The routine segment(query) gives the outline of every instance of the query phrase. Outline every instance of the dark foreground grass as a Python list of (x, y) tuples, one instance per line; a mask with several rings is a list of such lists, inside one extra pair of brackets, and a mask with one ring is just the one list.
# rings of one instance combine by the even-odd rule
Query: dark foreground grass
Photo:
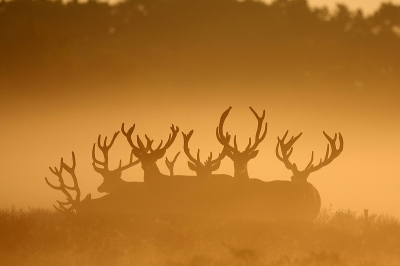
[(272, 266), (299, 265), (400, 265), (400, 222), (393, 217), (382, 215), (370, 215), (367, 224), (363, 216), (350, 211), (323, 211), (317, 220), (311, 224), (276, 223), (241, 221), (220, 221), (191, 218), (163, 217), (144, 217), (121, 220), (114, 218), (107, 221), (83, 221), (74, 216), (67, 218), (50, 210), (36, 209), (25, 211), (14, 209), (0, 211), (0, 265), (164, 265), (171, 266), (202, 265), (268, 265)]

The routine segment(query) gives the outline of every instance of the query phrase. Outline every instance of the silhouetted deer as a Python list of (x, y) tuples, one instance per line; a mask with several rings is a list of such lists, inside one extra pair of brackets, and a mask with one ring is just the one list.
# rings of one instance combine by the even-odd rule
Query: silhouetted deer
[[(290, 181), (275, 181), (269, 182), (271, 187), (271, 192), (274, 188), (274, 193), (285, 196), (279, 201), (281, 206), (286, 204), (286, 207), (281, 208), (286, 212), (287, 206), (291, 206), (295, 204), (297, 207), (292, 211), (297, 212), (298, 219), (311, 220), (315, 219), (319, 213), (321, 206), (321, 200), (320, 195), (315, 187), (307, 181), (308, 176), (312, 173), (331, 163), (343, 150), (343, 139), (341, 134), (335, 134), (335, 138), (330, 138), (324, 131), (323, 133), (329, 142), (324, 159), (320, 159), (320, 161), (315, 167), (313, 163), (314, 156), (313, 151), (310, 161), (304, 170), (298, 170), (297, 165), (288, 161), (293, 151), (293, 144), (299, 139), (302, 134), (301, 133), (295, 137), (291, 137), (289, 141), (285, 143), (285, 140), (288, 134), (287, 130), (282, 139), (278, 138), (276, 149), (276, 155), (279, 160), (283, 162), (287, 169), (291, 170), (293, 174)], [(339, 147), (336, 146), (337, 138), (339, 136)]]
[(108, 153), (119, 133), (119, 131), (114, 133), (111, 143), (107, 145), (107, 136), (104, 140), (103, 145), (101, 142), (101, 135), (98, 136), (97, 145), (100, 150), (103, 154), (104, 161), (97, 160), (96, 155), (96, 143), (93, 144), (92, 152), (93, 166), (94, 170), (102, 175), (104, 179), (102, 184), (98, 188), (98, 192), (104, 192), (108, 193), (117, 191), (124, 188), (128, 185), (134, 184), (136, 182), (128, 182), (121, 179), (122, 171), (123, 171), (139, 163), (140, 163), (140, 159), (133, 161), (133, 149), (130, 156), (129, 163), (123, 166), (121, 160), (117, 169), (111, 170), (109, 168), (109, 153)]
[[(59, 185), (53, 185), (45, 178), (46, 183), (53, 189), (62, 191), (66, 198), (66, 202), (57, 201), (59, 205), (53, 207), (58, 211), (62, 213), (69, 214), (75, 211), (82, 218), (104, 218), (113, 219), (117, 217), (148, 214), (155, 212), (155, 213), (170, 212), (168, 201), (164, 204), (157, 196), (153, 196), (153, 190), (146, 186), (144, 182), (127, 182), (116, 191), (96, 199), (92, 199), (90, 193), (81, 201), (81, 193), (75, 171), (76, 163), (74, 152), (72, 156), (73, 161), (72, 166), (68, 166), (61, 158), (60, 168), (55, 167), (54, 169), (50, 167), (51, 172), (58, 177)], [(73, 185), (68, 185), (63, 175), (66, 171), (72, 179)], [(105, 144), (101, 147), (111, 146)], [(122, 181), (116, 181), (117, 184)]]
[(222, 115), (220, 119), (219, 125), (216, 130), (216, 135), (218, 140), (226, 149), (227, 155), (234, 163), (234, 178), (238, 180), (248, 180), (249, 176), (247, 166), (249, 161), (257, 156), (258, 152), (257, 147), (264, 139), (266, 135), (267, 131), (267, 123), (265, 123), (264, 129), (262, 133), (261, 132), (263, 126), (263, 122), (265, 118), (265, 109), (261, 117), (256, 113), (252, 107), (249, 108), (253, 113), (257, 119), (258, 124), (253, 145), (250, 137), (249, 142), (246, 148), (241, 152), (238, 148), (235, 134), (234, 139), (234, 146), (230, 146), (230, 136), (228, 132), (224, 135), (223, 128), (224, 122), (230, 111), (232, 107), (229, 107)]
[(179, 127), (171, 126), (172, 133), (170, 134), (168, 140), (163, 147), (163, 141), (161, 141), (157, 148), (153, 149), (152, 145), (154, 140), (151, 140), (146, 134), (145, 137), (147, 142), (145, 146), (139, 136), (137, 136), (137, 144), (135, 145), (132, 139), (132, 135), (135, 128), (135, 124), (126, 131), (122, 123), (121, 130), (123, 134), (124, 134), (132, 149), (133, 154), (140, 160), (142, 167), (144, 171), (144, 182), (149, 183), (159, 180), (160, 178), (169, 177), (161, 173), (156, 163), (160, 159), (165, 155), (166, 151), (173, 143), (179, 131)]
[[(323, 132), (329, 143), (327, 149), (325, 157), (317, 165), (313, 164), (313, 152), (310, 161), (304, 170), (298, 170), (297, 166), (289, 161), (295, 143), (302, 134), (292, 138), (285, 143), (288, 132), (281, 138), (277, 137), (276, 156), (294, 173), (290, 181), (273, 181), (267, 182), (256, 179), (250, 179), (247, 170), (247, 162), (258, 154), (256, 148), (265, 137), (267, 130), (267, 122), (262, 133), (265, 110), (261, 117), (250, 107), (258, 121), (255, 140), (253, 146), (251, 138), (246, 149), (242, 153), (238, 150), (235, 136), (234, 146), (229, 145), (231, 136), (223, 133), (223, 124), (231, 108), (227, 109), (221, 117), (217, 131), (217, 138), (223, 146), (223, 150), (216, 159), (212, 159), (212, 153), (203, 164), (200, 158), (200, 149), (197, 153), (197, 159), (192, 156), (189, 149), (189, 141), (193, 134), (193, 130), (187, 134), (182, 133), (184, 141), (184, 151), (190, 160), (188, 164), (190, 169), (196, 172), (197, 176), (174, 175), (173, 168), (179, 152), (171, 162), (165, 159), (170, 172), (170, 177), (159, 172), (156, 162), (164, 156), (166, 151), (173, 143), (179, 131), (179, 127), (171, 126), (171, 133), (165, 145), (161, 142), (157, 148), (153, 148), (153, 141), (145, 134), (146, 144), (137, 136), (137, 144), (133, 144), (132, 137), (135, 125), (126, 131), (123, 123), (121, 128), (132, 149), (129, 162), (123, 167), (121, 161), (116, 169), (110, 170), (108, 153), (119, 133), (115, 133), (108, 145), (106, 137), (103, 142), (100, 135), (97, 141), (97, 146), (103, 154), (103, 160), (96, 159), (96, 143), (92, 146), (93, 168), (104, 177), (104, 181), (98, 190), (109, 194), (97, 199), (91, 199), (90, 193), (84, 200), (80, 201), (81, 194), (75, 172), (76, 161), (74, 153), (72, 153), (73, 162), (71, 167), (67, 165), (61, 160), (60, 168), (50, 168), (51, 172), (59, 178), (59, 185), (52, 185), (46, 177), (47, 184), (54, 189), (62, 191), (67, 198), (65, 202), (58, 201), (59, 205), (54, 207), (59, 211), (69, 213), (75, 210), (82, 215), (101, 214), (109, 216), (113, 214), (122, 215), (171, 214), (220, 217), (224, 219), (231, 218), (265, 220), (302, 220), (311, 221), (316, 218), (320, 210), (321, 202), (319, 193), (307, 180), (310, 173), (316, 171), (332, 162), (343, 150), (343, 139), (340, 133), (331, 138)], [(140, 160), (144, 173), (144, 182), (126, 182), (121, 179), (121, 172), (139, 163)], [(211, 174), (218, 169), (226, 154), (235, 162), (235, 176)], [(71, 176), (73, 185), (67, 185), (62, 176), (64, 170)], [(133, 156), (137, 156), (138, 160), (133, 160)]]
[[(213, 172), (219, 169), (222, 159), (226, 156), (227, 150), (224, 146), (222, 151), (216, 159), (212, 160), (212, 152), (204, 163), (201, 162), (200, 155), (200, 149), (198, 149), (197, 154), (197, 160), (191, 155), (189, 147), (189, 142), (192, 135), (194, 131), (192, 129), (188, 134), (182, 133), (184, 141), (184, 151), (189, 160), (188, 165), (189, 169), (196, 172), (197, 176), (206, 178), (211, 177), (212, 173)], [(227, 175), (223, 175), (223, 176), (231, 177)], [(217, 176), (222, 176), (221, 174)]]

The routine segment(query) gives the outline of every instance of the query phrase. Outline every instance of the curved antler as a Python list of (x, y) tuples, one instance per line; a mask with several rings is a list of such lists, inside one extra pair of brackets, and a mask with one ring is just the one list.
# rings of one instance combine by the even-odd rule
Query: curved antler
[[(288, 133), (287, 130), (285, 134), (281, 140), (278, 136), (278, 142), (276, 148), (276, 155), (280, 161), (284, 163), (287, 169), (291, 170), (293, 172), (292, 181), (306, 181), (310, 173), (314, 172), (327, 165), (333, 161), (337, 157), (338, 157), (343, 150), (343, 139), (341, 134), (335, 134), (334, 138), (330, 138), (324, 131), (323, 133), (328, 140), (329, 144), (328, 142), (326, 153), (324, 159), (321, 158), (318, 165), (314, 166), (313, 162), (314, 158), (314, 152), (312, 152), (311, 159), (307, 165), (304, 170), (299, 171), (296, 165), (297, 164), (289, 162), (289, 158), (293, 151), (293, 145), (302, 134), (301, 133), (295, 137), (292, 136), (290, 140), (285, 144), (285, 139)], [(339, 147), (336, 147), (337, 137), (339, 137)], [(279, 147), (281, 152), (282, 155), (279, 154)]]
[[(190, 161), (188, 163), (189, 168), (194, 171), (199, 175), (203, 175), (207, 176), (211, 174), (212, 172), (217, 170), (219, 168), (221, 161), (226, 155), (226, 149), (224, 146), (223, 150), (216, 159), (212, 160), (212, 153), (211, 151), (209, 156), (204, 163), (204, 165), (201, 161), (200, 156), (200, 149), (198, 149), (197, 154), (197, 159), (196, 159), (191, 155), (188, 144), (191, 137), (193, 133), (192, 129), (188, 134), (182, 133), (184, 140), (184, 151)], [(227, 136), (228, 140), (231, 136)]]
[[(101, 135), (98, 136), (97, 145), (98, 147), (101, 151), (103, 153), (104, 161), (101, 161), (96, 158), (95, 150), (96, 146), (96, 143), (93, 144), (92, 152), (92, 156), (93, 162), (92, 164), (95, 171), (99, 173), (104, 177), (111, 174), (117, 174), (120, 176), (123, 170), (125, 170), (141, 162), (140, 161), (140, 160), (133, 161), (133, 157), (134, 155), (133, 148), (131, 152), (129, 163), (123, 166), (122, 165), (122, 161), (120, 160), (118, 168), (113, 170), (109, 170), (109, 165), (108, 167), (109, 159), (109, 151), (113, 144), (119, 133), (119, 131), (118, 131), (116, 132), (115, 132), (111, 141), (110, 144), (107, 144), (107, 138), (106, 136), (104, 140), (102, 145), (101, 140)], [(101, 167), (103, 168), (98, 167), (97, 165), (103, 166)]]
[(145, 137), (147, 142), (145, 146), (139, 136), (137, 136), (137, 146), (133, 143), (132, 139), (132, 135), (135, 128), (135, 124), (127, 131), (125, 131), (124, 124), (122, 124), (121, 129), (122, 132), (126, 137), (128, 141), (132, 148), (134, 155), (140, 159), (144, 154), (153, 153), (160, 154), (162, 158), (168, 148), (172, 145), (179, 131), (179, 127), (172, 125), (170, 128), (172, 132), (173, 133), (170, 133), (167, 141), (164, 146), (162, 146), (163, 142), (161, 139), (161, 141), (157, 148), (153, 149), (152, 147), (153, 141), (146, 134)]
[[(58, 186), (50, 183), (46, 176), (45, 179), (46, 183), (52, 188), (56, 190), (60, 190), (66, 197), (66, 202), (62, 202), (57, 200), (59, 207), (53, 205), (56, 210), (63, 213), (69, 213), (76, 209), (76, 208), (80, 202), (80, 198), (81, 194), (77, 179), (75, 173), (76, 161), (74, 152), (72, 152), (72, 158), (73, 162), (71, 167), (64, 163), (63, 159), (61, 157), (60, 168), (54, 167), (54, 169), (50, 167), (49, 168), (52, 173), (57, 176), (60, 184)], [(62, 175), (64, 170), (69, 173), (72, 178), (73, 182), (73, 186), (66, 185), (64, 179)], [(69, 191), (75, 191), (76, 195), (74, 199)]]
[[(232, 107), (229, 107), (221, 116), (219, 125), (216, 130), (216, 135), (218, 140), (227, 150), (233, 154), (241, 153), (238, 148), (236, 134), (234, 137), (234, 146), (229, 145), (230, 135), (227, 131), (225, 135), (223, 131), (223, 126), (226, 119)], [(256, 149), (259, 144), (263, 141), (266, 136), (267, 130), (267, 121), (265, 124), (264, 129), (262, 134), (261, 131), (263, 127), (263, 123), (265, 118), (265, 110), (263, 110), (263, 114), (260, 116), (256, 113), (252, 107), (249, 107), (252, 112), (255, 116), (257, 120), (257, 127), (254, 142), (253, 144), (250, 136), (248, 144), (243, 152), (250, 154), (252, 152)]]

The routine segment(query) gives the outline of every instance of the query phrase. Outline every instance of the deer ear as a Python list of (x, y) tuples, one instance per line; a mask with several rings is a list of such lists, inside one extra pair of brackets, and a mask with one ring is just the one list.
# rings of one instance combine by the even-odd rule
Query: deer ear
[(162, 156), (163, 158), (166, 152), (166, 150), (158, 150), (154, 152), (155, 155), (158, 161), (160, 158), (161, 160)]
[(196, 167), (192, 162), (188, 161), (188, 165), (191, 170), (195, 172), (197, 172), (197, 168)]
[(218, 162), (212, 165), (211, 170), (212, 172), (218, 170), (220, 166), (221, 162), (222, 161), (218, 161)]
[(253, 151), (249, 154), (250, 159), (254, 159), (258, 154), (259, 151), (257, 150)]

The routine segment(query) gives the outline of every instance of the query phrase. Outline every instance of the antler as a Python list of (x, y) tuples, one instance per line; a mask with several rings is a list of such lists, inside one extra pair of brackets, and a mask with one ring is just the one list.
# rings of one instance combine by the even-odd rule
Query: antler
[[(289, 157), (290, 157), (293, 151), (293, 145), (302, 134), (301, 133), (295, 137), (292, 136), (290, 140), (285, 144), (285, 139), (289, 131), (287, 131), (281, 140), (278, 136), (278, 142), (276, 148), (276, 154), (279, 160), (281, 160), (285, 165), (287, 169), (291, 170), (294, 174), (292, 178), (293, 181), (306, 181), (309, 174), (316, 171), (332, 162), (336, 157), (338, 157), (343, 150), (343, 139), (341, 134), (335, 134), (334, 138), (330, 138), (324, 131), (323, 133), (328, 140), (329, 144), (328, 143), (326, 153), (324, 159), (320, 159), (319, 165), (314, 166), (313, 162), (314, 158), (314, 152), (312, 152), (311, 159), (303, 171), (298, 171), (296, 164), (289, 161)], [(336, 147), (337, 138), (339, 135), (339, 148)], [(282, 157), (279, 153), (279, 146), (281, 151)]]
[[(112, 173), (110, 172), (118, 173), (119, 175), (123, 172), (122, 171), (127, 169), (139, 163), (140, 161), (139, 159), (135, 161), (133, 161), (133, 150), (131, 151), (129, 163), (123, 166), (121, 165), (122, 161), (120, 160), (118, 168), (110, 171), (108, 165), (109, 159), (109, 155), (108, 153), (119, 133), (119, 131), (118, 131), (116, 132), (115, 132), (111, 141), (110, 144), (107, 144), (107, 138), (106, 136), (104, 140), (102, 145), (101, 140), (101, 135), (98, 136), (97, 145), (98, 147), (101, 151), (103, 153), (104, 161), (101, 161), (96, 158), (95, 150), (96, 146), (96, 143), (93, 144), (92, 153), (92, 155), (93, 163), (92, 163), (94, 170), (104, 176), (105, 175)], [(103, 167), (103, 168), (98, 167), (97, 165), (99, 165)]]
[[(331, 138), (323, 131), (324, 136), (326, 137), (328, 141), (326, 153), (324, 159), (321, 158), (319, 163), (315, 167), (312, 163), (313, 159), (313, 155), (312, 153), (312, 158), (308, 167), (306, 168), (310, 173), (316, 171), (332, 162), (336, 157), (338, 157), (343, 150), (344, 145), (343, 144), (343, 138), (341, 134), (336, 132), (333, 138)], [(336, 147), (337, 137), (339, 137), (339, 146), (338, 148)], [(331, 153), (330, 151), (331, 148)]]
[[(236, 134), (234, 137), (234, 147), (229, 144), (230, 140), (230, 136), (228, 132), (224, 135), (223, 130), (223, 126), (226, 119), (232, 107), (229, 107), (221, 116), (219, 125), (216, 130), (216, 135), (219, 142), (229, 151), (234, 154), (239, 153), (239, 150), (237, 145)], [(259, 144), (263, 141), (266, 135), (267, 131), (267, 121), (265, 124), (263, 133), (261, 135), (261, 131), (263, 126), (263, 122), (265, 118), (265, 109), (263, 112), (262, 116), (260, 116), (256, 113), (252, 107), (249, 107), (252, 112), (255, 116), (258, 122), (254, 143), (252, 145), (252, 141), (250, 137), (247, 146), (243, 152), (250, 153), (256, 149)]]
[[(188, 134), (182, 133), (184, 140), (184, 151), (187, 156), (191, 162), (188, 162), (189, 166), (189, 168), (197, 172), (201, 170), (199, 169), (204, 169), (209, 168), (210, 172), (210, 173), (215, 170), (219, 168), (220, 161), (226, 156), (226, 149), (224, 146), (223, 150), (216, 159), (212, 160), (212, 152), (210, 152), (210, 154), (204, 164), (201, 162), (200, 155), (200, 149), (198, 149), (197, 154), (197, 159), (194, 158), (191, 154), (188, 145), (190, 139), (194, 131), (192, 129)], [(228, 134), (227, 138), (229, 142), (230, 137)], [(214, 170), (213, 166), (215, 166)]]
[(175, 156), (173, 160), (171, 161), (170, 162), (166, 156), (165, 161), (165, 163), (168, 168), (170, 172), (170, 176), (174, 176), (174, 165), (177, 159), (180, 154), (180, 152), (178, 152)]
[(200, 150), (198, 149), (197, 155), (197, 159), (195, 159), (191, 154), (188, 145), (188, 143), (194, 131), (192, 130), (187, 134), (186, 135), (183, 131), (182, 133), (184, 141), (184, 151), (187, 156), (192, 163), (197, 167), (201, 167), (202, 165), (201, 161), (200, 160)]
[[(62, 202), (57, 200), (59, 207), (53, 205), (56, 210), (63, 213), (69, 213), (73, 211), (77, 206), (80, 202), (80, 197), (81, 193), (75, 173), (76, 162), (74, 152), (72, 152), (72, 158), (73, 162), (71, 167), (64, 163), (63, 159), (61, 157), (60, 168), (54, 167), (54, 169), (50, 167), (49, 168), (52, 173), (57, 176), (60, 184), (58, 186), (50, 183), (46, 176), (45, 179), (46, 182), (51, 188), (62, 191), (66, 197), (66, 202)], [(62, 176), (62, 173), (64, 169), (71, 175), (73, 182), (73, 186), (66, 185)], [(69, 191), (75, 191), (76, 195), (74, 199)]]
[[(292, 170), (293, 173), (298, 172), (296, 164), (292, 164), (289, 160), (289, 158), (291, 155), (293, 151), (293, 144), (299, 139), (302, 134), (303, 133), (301, 133), (295, 137), (292, 136), (290, 140), (286, 143), (285, 142), (286, 137), (288, 133), (288, 129), (285, 134), (281, 140), (278, 136), (278, 142), (276, 148), (276, 154), (279, 160), (281, 160), (285, 165), (287, 169)], [(280, 156), (279, 151), (279, 146), (281, 149), (282, 156)]]
[(124, 124), (122, 124), (121, 130), (122, 132), (126, 137), (128, 141), (132, 148), (134, 155), (140, 159), (141, 155), (146, 154), (150, 151), (152, 153), (159, 153), (163, 155), (164, 155), (166, 151), (173, 143), (179, 131), (179, 127), (175, 127), (173, 124), (170, 128), (172, 132), (172, 133), (169, 134), (169, 137), (167, 141), (164, 146), (162, 146), (163, 142), (162, 140), (156, 149), (152, 149), (153, 140), (151, 140), (146, 134), (145, 137), (147, 142), (146, 147), (143, 143), (139, 136), (137, 136), (137, 146), (133, 143), (132, 138), (132, 134), (134, 130), (135, 126), (134, 124), (128, 131), (125, 131)]

